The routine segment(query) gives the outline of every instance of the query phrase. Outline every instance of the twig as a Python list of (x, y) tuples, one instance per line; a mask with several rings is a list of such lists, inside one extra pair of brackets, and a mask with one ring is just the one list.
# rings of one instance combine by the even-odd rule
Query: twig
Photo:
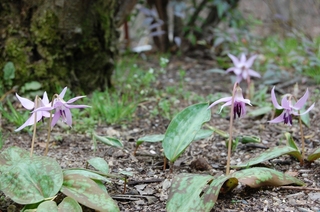
[(316, 188), (304, 187), (290, 186), (281, 186), (277, 188), (286, 189), (299, 190), (314, 191), (320, 191), (320, 188)]
[(133, 186), (135, 185), (149, 183), (161, 182), (165, 180), (163, 179), (158, 179), (154, 178), (156, 179), (152, 179), (137, 181), (131, 181), (127, 182), (127, 185)]

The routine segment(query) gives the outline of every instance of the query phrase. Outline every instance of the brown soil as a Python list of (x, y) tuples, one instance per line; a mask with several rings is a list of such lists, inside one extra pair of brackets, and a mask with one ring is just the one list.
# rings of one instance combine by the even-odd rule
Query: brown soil
[[(85, 167), (86, 161), (92, 157), (102, 157), (109, 163), (112, 173), (116, 173), (122, 170), (129, 171), (134, 174), (129, 180), (126, 193), (123, 193), (123, 182), (116, 181), (112, 184), (106, 185), (110, 194), (117, 201), (121, 211), (166, 211), (166, 204), (172, 178), (179, 173), (202, 173), (215, 175), (225, 173), (226, 151), (224, 138), (214, 135), (208, 139), (192, 143), (175, 163), (172, 175), (169, 170), (163, 171), (163, 165), (162, 148), (160, 143), (145, 143), (140, 146), (135, 157), (132, 154), (135, 148), (135, 142), (138, 138), (148, 134), (164, 134), (170, 121), (159, 116), (155, 117), (148, 113), (155, 105), (154, 101), (144, 102), (138, 108), (132, 121), (121, 126), (117, 125), (103, 125), (97, 126), (97, 134), (116, 137), (123, 141), (125, 148), (121, 149), (114, 148), (98, 143), (98, 149), (93, 151), (92, 139), (86, 135), (77, 134), (64, 131), (58, 127), (53, 129), (49, 156), (57, 159), (62, 168), (79, 167)], [(272, 188), (250, 189), (243, 186), (237, 188), (228, 194), (220, 195), (212, 211), (320, 211), (320, 161), (301, 167), (298, 161), (288, 156), (283, 156), (276, 159), (268, 161), (264, 165), (293, 175), (305, 182), (306, 187), (282, 188)], [(186, 91), (193, 91), (196, 95), (205, 96), (211, 93), (221, 92), (229, 95), (232, 87), (229, 76), (205, 71), (216, 66), (212, 60), (194, 59), (185, 57), (181, 59), (171, 59), (166, 74), (159, 78), (159, 82), (155, 86), (161, 89), (170, 84), (179, 83), (179, 68), (186, 70), (185, 83), (184, 87)], [(272, 113), (256, 118), (247, 116), (236, 120), (234, 126), (234, 135), (256, 135), (261, 137), (262, 143), (256, 146), (240, 144), (232, 155), (232, 164), (237, 164), (263, 152), (267, 148), (282, 144), (284, 132), (288, 131), (292, 133), (296, 141), (300, 146), (299, 129), (296, 121), (293, 127), (288, 127), (281, 124), (270, 124), (266, 122), (272, 118)], [(306, 152), (310, 153), (313, 149), (319, 147), (319, 131), (320, 127), (317, 121), (319, 117), (318, 97), (315, 92), (319, 87), (307, 79), (302, 78), (298, 80), (301, 88), (299, 96), (303, 95), (307, 86), (311, 94), (308, 104), (316, 100), (316, 107), (310, 112), (311, 122), (311, 128), (305, 128), (306, 146)], [(2, 123), (5, 140), (5, 148), (15, 145), (26, 149), (30, 148), (31, 135), (25, 132), (13, 133), (16, 127), (6, 123)], [(222, 130), (228, 131), (229, 121), (218, 114), (219, 105), (212, 110), (212, 117), (210, 124)], [(38, 140), (35, 147), (35, 154), (43, 155), (46, 136), (46, 129), (42, 128), (37, 132)], [(175, 106), (180, 110), (191, 104), (195, 103), (182, 98)], [(286, 79), (276, 86), (287, 92), (292, 91), (292, 84), (285, 86)], [(149, 62), (148, 67), (158, 66), (153, 62)], [(257, 86), (263, 81), (261, 79), (254, 82)], [(1, 210), (6, 211), (5, 206), (2, 206)], [(248, 107), (249, 112), (255, 107)]]

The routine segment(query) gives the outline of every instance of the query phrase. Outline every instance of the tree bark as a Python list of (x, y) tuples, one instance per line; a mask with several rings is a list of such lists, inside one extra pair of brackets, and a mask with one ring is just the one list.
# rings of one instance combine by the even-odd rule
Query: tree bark
[[(116, 45), (117, 37), (115, 24), (113, 19), (115, 12), (115, 0), (14, 0), (2, 0), (0, 4), (0, 70), (9, 61), (14, 63), (16, 70), (14, 84), (21, 86), (26, 82), (37, 81), (42, 84), (42, 88), (48, 91), (56, 91), (57, 86), (67, 86), (76, 91), (90, 92), (96, 89), (104, 89), (111, 86), (111, 77), (114, 67), (114, 59), (117, 54), (117, 50)], [(3, 79), (1, 71), (0, 81)]]

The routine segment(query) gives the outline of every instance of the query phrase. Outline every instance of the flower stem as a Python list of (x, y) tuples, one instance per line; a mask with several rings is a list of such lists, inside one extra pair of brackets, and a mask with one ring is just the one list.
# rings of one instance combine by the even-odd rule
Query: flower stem
[[(52, 113), (52, 109), (50, 112), (50, 117), (48, 123), (48, 133), (46, 145), (44, 156), (47, 156), (49, 145), (50, 138), (51, 134), (51, 129)], [(53, 108), (54, 102), (54, 101), (58, 96), (59, 95), (55, 94), (52, 99), (51, 105)]]
[(238, 85), (238, 83), (235, 83), (233, 89), (231, 104), (230, 117), (229, 133), (228, 150), (227, 163), (226, 170), (226, 174), (227, 176), (230, 172), (230, 160), (231, 156), (232, 142), (232, 133), (233, 129), (234, 111), (234, 104), (236, 88)]
[[(33, 133), (31, 146), (30, 157), (34, 156), (33, 155), (34, 145), (36, 134), (37, 117), (37, 112), (35, 112), (34, 114), (34, 118)], [(36, 98), (34, 108), (37, 108), (38, 106), (38, 101), (39, 97), (38, 96), (34, 97)]]

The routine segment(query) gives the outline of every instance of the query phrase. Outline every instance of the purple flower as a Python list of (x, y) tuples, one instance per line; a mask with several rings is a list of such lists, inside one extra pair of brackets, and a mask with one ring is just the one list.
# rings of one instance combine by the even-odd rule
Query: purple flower
[(313, 108), (315, 104), (314, 103), (304, 112), (300, 114), (298, 112), (305, 104), (309, 96), (308, 88), (305, 93), (293, 106), (291, 100), (292, 99), (292, 95), (286, 95), (282, 98), (281, 103), (281, 107), (278, 103), (275, 94), (275, 90), (274, 92), (275, 87), (274, 86), (271, 92), (271, 96), (272, 102), (275, 108), (276, 108), (283, 111), (279, 116), (268, 122), (273, 123), (277, 123), (282, 122), (291, 126), (292, 124), (292, 115), (298, 116), (299, 115), (303, 115), (309, 112)]
[(235, 67), (232, 67), (226, 70), (226, 72), (230, 72), (232, 71), (236, 74), (237, 78), (236, 81), (239, 82), (243, 79), (247, 80), (246, 79), (251, 76), (254, 77), (261, 77), (261, 75), (255, 71), (249, 68), (253, 65), (254, 60), (256, 59), (257, 55), (255, 55), (251, 56), (247, 61), (244, 53), (242, 53), (241, 56), (240, 61), (238, 58), (231, 54), (228, 54), (229, 58), (232, 60)]
[[(31, 101), (25, 98), (21, 97), (17, 94), (16, 95), (16, 96), (22, 105), (22, 106), (28, 110), (36, 109), (42, 107), (49, 106), (50, 104), (46, 92), (44, 92), (43, 97), (43, 99), (39, 98), (36, 97), (34, 102)], [(50, 117), (50, 113), (46, 111), (38, 111), (40, 112), (33, 113), (25, 123), (17, 129), (14, 131), (19, 131), (28, 126), (34, 125), (35, 123), (35, 114), (36, 116), (36, 123), (45, 117)]]
[[(238, 114), (238, 116), (239, 118), (245, 116), (246, 112), (246, 105), (244, 104), (248, 104), (252, 106), (249, 99), (244, 99), (243, 97), (242, 90), (238, 85), (236, 88), (234, 102), (234, 120)], [(208, 108), (208, 109), (219, 103), (224, 102), (226, 103), (222, 105), (220, 111), (221, 112), (224, 107), (227, 106), (231, 106), (232, 104), (232, 96), (230, 97), (225, 97), (218, 100), (212, 103)]]
[(45, 107), (39, 108), (33, 112), (42, 111), (49, 111), (55, 109), (55, 114), (54, 112), (53, 118), (51, 123), (51, 127), (55, 126), (55, 125), (59, 119), (61, 117), (64, 122), (71, 127), (72, 123), (72, 115), (70, 109), (77, 108), (86, 108), (91, 106), (83, 105), (73, 105), (71, 104), (81, 98), (83, 98), (86, 96), (81, 96), (75, 97), (67, 101), (64, 101), (63, 99), (65, 94), (67, 90), (67, 88), (66, 86), (54, 101), (53, 107), (49, 106), (50, 107)]

